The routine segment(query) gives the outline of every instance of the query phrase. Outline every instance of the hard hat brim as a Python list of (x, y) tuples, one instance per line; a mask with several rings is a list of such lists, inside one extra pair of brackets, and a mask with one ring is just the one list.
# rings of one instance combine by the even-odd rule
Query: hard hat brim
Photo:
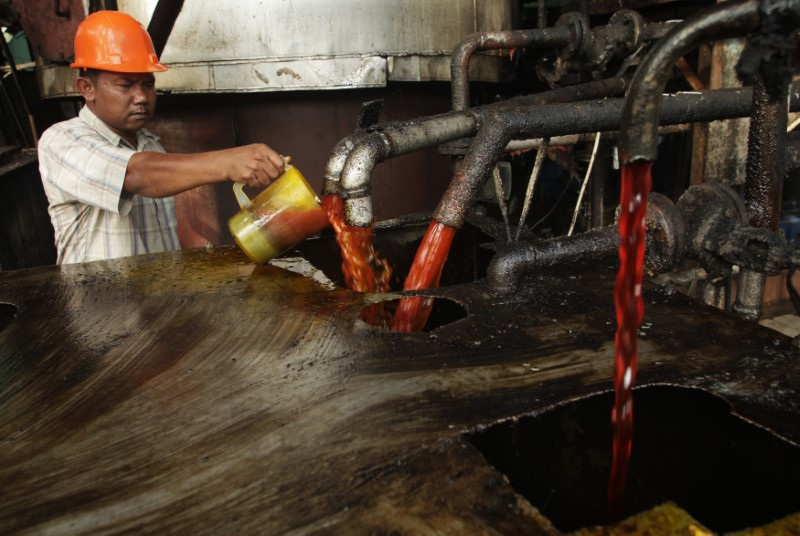
[(70, 68), (77, 69), (93, 69), (114, 72), (137, 73), (160, 72), (164, 72), (168, 70), (167, 66), (161, 63), (135, 64), (127, 63), (123, 65), (105, 64), (91, 64), (83, 62), (75, 62), (70, 64)]

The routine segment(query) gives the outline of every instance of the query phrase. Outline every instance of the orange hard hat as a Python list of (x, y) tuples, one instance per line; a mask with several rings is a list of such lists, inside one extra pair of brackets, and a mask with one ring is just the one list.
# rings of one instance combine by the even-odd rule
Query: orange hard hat
[(81, 69), (95, 69), (118, 72), (141, 73), (166, 71), (167, 67), (159, 62), (149, 35), (143, 26), (128, 14), (111, 10), (93, 12), (79, 24), (74, 41), (74, 61), (69, 67)]

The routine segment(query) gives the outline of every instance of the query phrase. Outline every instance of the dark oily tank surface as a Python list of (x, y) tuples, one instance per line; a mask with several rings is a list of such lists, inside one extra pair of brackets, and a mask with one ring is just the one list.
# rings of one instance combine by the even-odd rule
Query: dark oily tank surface
[[(467, 436), (499, 422), (534, 414), (610, 390), (615, 324), (612, 300), (614, 265), (573, 265), (529, 275), (521, 292), (498, 298), (481, 282), (444, 287), (432, 294), (464, 306), (467, 316), (425, 333), (396, 334), (370, 327), (357, 318), (369, 302), (397, 299), (399, 294), (360, 295), (272, 265), (253, 266), (234, 248), (194, 250), (71, 266), (0, 272), (0, 526), (3, 532), (87, 533), (144, 532), (171, 533), (315, 533), (559, 533), (470, 442)], [(788, 338), (659, 289), (647, 288), (637, 385), (668, 384), (707, 391), (725, 400), (735, 413), (796, 446), (800, 441), (800, 379), (798, 351)]]

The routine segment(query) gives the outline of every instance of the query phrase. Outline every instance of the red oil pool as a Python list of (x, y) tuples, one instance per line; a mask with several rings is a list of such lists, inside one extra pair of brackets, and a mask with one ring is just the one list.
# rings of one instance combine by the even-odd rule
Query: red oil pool
[[(324, 195), (322, 201), (322, 205), (334, 230), (343, 261), (342, 270), (347, 287), (353, 291), (362, 292), (384, 292), (389, 290), (389, 285), (392, 269), (387, 260), (380, 258), (372, 243), (372, 227), (347, 226), (344, 221), (342, 198), (336, 195)], [(385, 309), (382, 303), (377, 303), (363, 310), (360, 318), (371, 325), (377, 326), (388, 327), (391, 321), (391, 316)]]
[[(456, 228), (432, 221), (418, 249), (404, 285), (404, 290), (417, 290), (437, 287), (441, 276), (443, 267), (456, 232)], [(415, 332), (422, 331), (430, 313), (433, 302), (433, 298), (413, 297), (401, 300), (392, 323), (392, 330), (396, 332)]]
[(617, 322), (614, 369), (615, 400), (611, 415), (613, 432), (612, 463), (608, 489), (609, 505), (609, 522), (620, 520), (624, 509), (624, 499), (625, 483), (630, 457), (633, 433), (633, 409), (632, 390), (636, 375), (638, 354), (637, 345), (637, 332), (643, 317), (642, 283), (645, 246), (645, 226), (646, 202), (651, 186), (651, 162), (635, 162), (624, 165), (621, 174), (621, 185), (619, 230), (621, 239), (619, 248), (620, 266), (615, 285), (614, 297)]

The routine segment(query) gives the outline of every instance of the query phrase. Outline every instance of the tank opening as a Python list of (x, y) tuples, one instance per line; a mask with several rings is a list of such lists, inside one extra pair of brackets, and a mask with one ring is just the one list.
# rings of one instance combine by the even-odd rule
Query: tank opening
[[(399, 291), (403, 289), (403, 285), (423, 236), (427, 229), (430, 218), (412, 218), (406, 219), (400, 218), (379, 223), (374, 230), (373, 243), (378, 254), (383, 258), (388, 260), (393, 269), (390, 284), (390, 290)], [(467, 224), (456, 233), (440, 281), (440, 286), (475, 282), (485, 276), (487, 267), (494, 252), (480, 245), (492, 242), (492, 238), (484, 233), (476, 227)], [(317, 238), (304, 241), (286, 255), (291, 256), (302, 255), (339, 287), (346, 287), (342, 271), (342, 259), (340, 250), (332, 230), (326, 229)]]
[(16, 306), (8, 303), (0, 303), (0, 332), (10, 325), (16, 316), (18, 309)]
[[(650, 386), (634, 390), (634, 431), (631, 460), (626, 485), (625, 518), (668, 501), (674, 502), (710, 530), (722, 532), (763, 525), (800, 510), (800, 494), (785, 492), (800, 487), (800, 449), (781, 438), (732, 414), (728, 403), (704, 391), (668, 386)], [(541, 511), (562, 532), (607, 523), (607, 490), (610, 467), (612, 431), (610, 421), (613, 393), (605, 393), (570, 403), (537, 416), (528, 416), (494, 425), (467, 438), (490, 463), (508, 477), (513, 487)]]
[[(440, 297), (433, 297), (431, 311), (421, 332), (428, 332), (466, 317), (467, 313), (466, 309), (459, 303), (449, 299)], [(394, 299), (375, 303), (362, 309), (359, 318), (373, 326), (389, 330), (391, 319), (401, 299)], [(385, 319), (389, 321), (384, 323), (380, 320)]]

